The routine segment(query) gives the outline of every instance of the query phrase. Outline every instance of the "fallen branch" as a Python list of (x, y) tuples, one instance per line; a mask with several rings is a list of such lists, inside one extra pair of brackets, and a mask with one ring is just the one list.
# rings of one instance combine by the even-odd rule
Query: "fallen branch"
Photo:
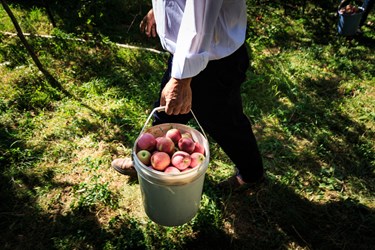
[(157, 50), (155, 49), (143, 47), (136, 46), (125, 44), (123, 44), (115, 43), (116, 46), (130, 49), (134, 49), (143, 50), (159, 54), (167, 53), (166, 52)]
[[(150, 48), (142, 47), (127, 44), (113, 43), (117, 46), (123, 48), (148, 51), (159, 54), (167, 53), (166, 52)], [(46, 38), (50, 39), (55, 38), (57, 36), (39, 34), (23, 33), (24, 36), (32, 36)], [(17, 35), (17, 33), (8, 32), (0, 31), (0, 33), (1, 33), (9, 37), (16, 37)], [(83, 42), (86, 42), (86, 40), (81, 38), (67, 38), (67, 40), (71, 40)]]

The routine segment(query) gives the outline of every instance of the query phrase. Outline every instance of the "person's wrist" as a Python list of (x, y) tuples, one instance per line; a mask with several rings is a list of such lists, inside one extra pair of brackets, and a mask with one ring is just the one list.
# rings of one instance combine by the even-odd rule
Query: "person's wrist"
[(184, 85), (190, 86), (191, 80), (193, 78), (187, 78), (181, 79), (173, 78), (176, 82), (176, 83)]

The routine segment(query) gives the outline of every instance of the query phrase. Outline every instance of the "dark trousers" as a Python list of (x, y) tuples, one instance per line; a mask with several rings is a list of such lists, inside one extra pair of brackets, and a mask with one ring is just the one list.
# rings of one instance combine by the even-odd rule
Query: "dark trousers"
[[(253, 182), (258, 180), (263, 177), (264, 170), (260, 153), (249, 120), (243, 112), (243, 109), (240, 88), (241, 84), (245, 81), (246, 71), (249, 65), (249, 59), (245, 45), (244, 45), (228, 57), (218, 60), (210, 61), (205, 69), (192, 79), (191, 85), (192, 91), (192, 109), (199, 122), (203, 128), (219, 145), (233, 162), (241, 175), (244, 181), (249, 182)], [(192, 118), (191, 114), (181, 115), (168, 115), (163, 112), (156, 112), (154, 118), (154, 125), (162, 123), (180, 123), (185, 124)], [(171, 66), (172, 58), (170, 58), (167, 69), (161, 83), (161, 90), (170, 78)], [(159, 100), (155, 103), (155, 107), (159, 107)]]

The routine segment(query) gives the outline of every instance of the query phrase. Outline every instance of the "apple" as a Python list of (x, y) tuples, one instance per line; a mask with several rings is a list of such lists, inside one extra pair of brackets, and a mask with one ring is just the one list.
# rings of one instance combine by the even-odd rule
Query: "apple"
[(178, 148), (182, 151), (184, 151), (190, 154), (194, 151), (195, 145), (193, 139), (189, 138), (185, 137), (187, 138), (181, 138), (178, 143)]
[(190, 167), (194, 168), (202, 164), (202, 163), (205, 159), (205, 156), (201, 153), (197, 152), (193, 152), (195, 153), (192, 153), (190, 157), (191, 157), (191, 160)]
[(179, 170), (183, 170), (189, 167), (191, 162), (191, 159), (190, 154), (184, 151), (178, 151), (174, 153), (171, 159), (172, 165), (179, 169)]
[(174, 153), (175, 145), (171, 138), (163, 137), (159, 137), (156, 144), (156, 150), (160, 151), (161, 152), (165, 152), (170, 155), (172, 155)]
[(169, 166), (163, 171), (166, 173), (168, 173), (177, 174), (181, 172), (179, 169), (173, 166)]
[(150, 151), (154, 150), (154, 149), (156, 145), (156, 141), (154, 136), (150, 133), (143, 133), (139, 138), (137, 142), (137, 145), (140, 150), (146, 150)]
[(178, 142), (181, 138), (181, 134), (180, 130), (176, 128), (171, 128), (173, 129), (170, 129), (166, 132), (165, 137), (169, 138), (177, 145)]
[(195, 142), (195, 146), (193, 152), (198, 152), (202, 154), (205, 154), (205, 150), (203, 145), (198, 142)]
[(146, 166), (150, 164), (151, 160), (151, 153), (149, 151), (145, 150), (140, 150), (137, 154), (138, 159), (145, 165), (146, 165)]
[(171, 161), (170, 157), (167, 153), (163, 152), (155, 152), (151, 157), (151, 164), (153, 168), (157, 170), (162, 171), (170, 165)]

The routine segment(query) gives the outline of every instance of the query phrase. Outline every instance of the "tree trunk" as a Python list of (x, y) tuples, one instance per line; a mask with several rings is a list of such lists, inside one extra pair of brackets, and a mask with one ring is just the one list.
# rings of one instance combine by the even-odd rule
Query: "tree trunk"
[(4, 8), (8, 15), (11, 19), (14, 26), (17, 32), (17, 34), (23, 44), (26, 48), (29, 54), (38, 68), (44, 75), (47, 79), (51, 86), (56, 88), (63, 92), (65, 94), (69, 96), (70, 95), (54, 77), (44, 68), (37, 56), (30, 45), (29, 44), (25, 37), (19, 24), (16, 18), (11, 10), (5, 0), (0, 0)]

